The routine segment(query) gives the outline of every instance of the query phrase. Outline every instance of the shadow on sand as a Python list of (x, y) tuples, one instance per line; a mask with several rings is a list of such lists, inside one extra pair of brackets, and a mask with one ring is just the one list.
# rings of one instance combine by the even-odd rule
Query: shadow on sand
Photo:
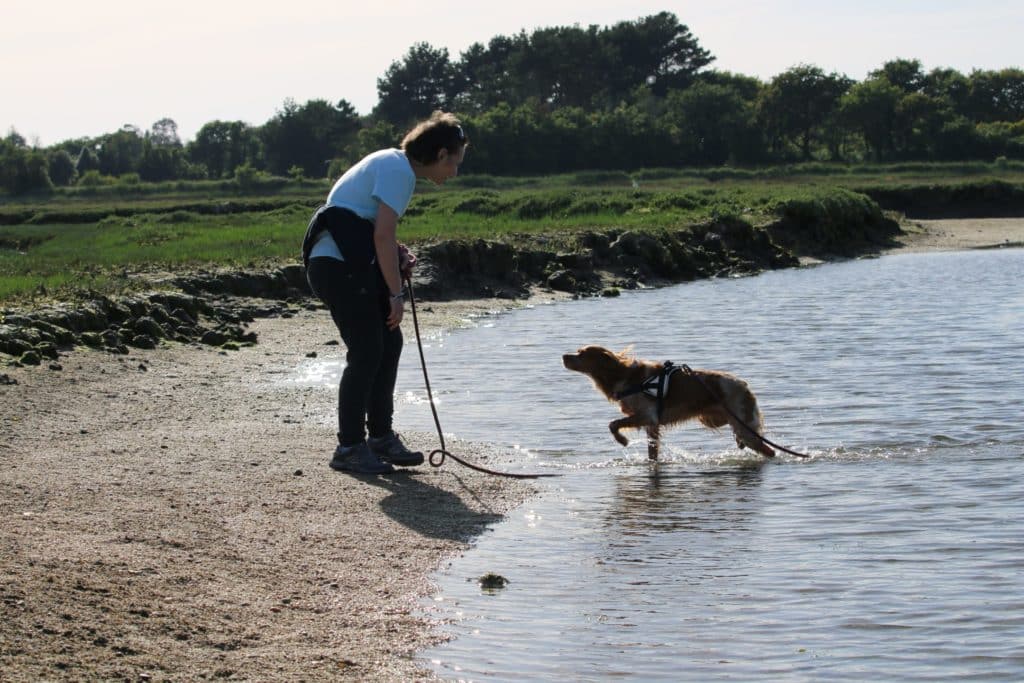
[(474, 492), (473, 488), (457, 475), (449, 473), (441, 475), (455, 480), (465, 493), (461, 496), (421, 479), (424, 474), (414, 471), (398, 471), (388, 476), (368, 476), (356, 475), (361, 481), (386, 489), (390, 494), (379, 503), (382, 511), (395, 521), (424, 536), (467, 543), (480, 534), (489, 526), (499, 522), (505, 517), (488, 508)]

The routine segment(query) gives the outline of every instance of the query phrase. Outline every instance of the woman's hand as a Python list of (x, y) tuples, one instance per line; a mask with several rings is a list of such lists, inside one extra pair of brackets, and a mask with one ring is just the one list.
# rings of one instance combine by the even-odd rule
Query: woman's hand
[(394, 330), (400, 327), (404, 313), (404, 305), (405, 301), (404, 296), (390, 298), (390, 311), (386, 321), (386, 325), (389, 330)]
[(411, 279), (412, 271), (417, 262), (416, 256), (409, 251), (406, 245), (398, 243), (399, 261), (399, 268), (403, 280), (407, 279)]

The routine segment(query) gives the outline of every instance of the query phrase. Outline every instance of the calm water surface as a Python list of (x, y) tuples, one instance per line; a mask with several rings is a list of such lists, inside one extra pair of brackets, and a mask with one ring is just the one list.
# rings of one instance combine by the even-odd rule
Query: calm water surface
[[(426, 351), (443, 426), (453, 436), (517, 447), (511, 468), (563, 473), (539, 485), (543, 491), (436, 577), (440, 592), (423, 607), (429, 616), (450, 621), (451, 642), (421, 654), (440, 675), (451, 680), (507, 681), (688, 680), (1024, 680), (1024, 423), (1024, 249), (894, 256), (625, 294), (619, 298), (543, 306), (483, 320), (478, 327), (432, 338)], [(759, 397), (771, 440), (814, 455), (808, 462), (787, 456), (768, 462), (735, 448), (731, 436), (688, 424), (666, 434), (661, 465), (649, 467), (642, 438), (623, 450), (605, 428), (618, 411), (599, 396), (585, 377), (562, 369), (560, 355), (588, 342), (619, 348), (631, 344), (639, 357), (732, 371), (747, 380)], [(400, 381), (399, 425), (422, 431), (433, 429), (413, 346), (409, 346)], [(494, 594), (484, 593), (473, 579), (489, 571), (506, 576), (512, 583)]]

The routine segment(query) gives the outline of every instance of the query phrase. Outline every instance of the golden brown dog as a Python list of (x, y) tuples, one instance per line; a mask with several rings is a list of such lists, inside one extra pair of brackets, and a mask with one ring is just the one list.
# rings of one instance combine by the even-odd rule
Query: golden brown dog
[(770, 458), (776, 453), (756, 435), (762, 433), (764, 422), (755, 397), (745, 381), (725, 372), (698, 370), (671, 373), (662, 391), (660, 416), (657, 399), (639, 390), (644, 383), (663, 374), (663, 364), (634, 359), (623, 353), (616, 353), (599, 346), (584, 346), (576, 352), (563, 355), (563, 364), (567, 369), (580, 372), (590, 377), (599, 391), (611, 401), (617, 402), (625, 417), (613, 421), (608, 425), (615, 439), (625, 447), (629, 440), (619, 431), (625, 428), (645, 429), (648, 437), (648, 455), (651, 460), (657, 460), (661, 427), (677, 424), (695, 418), (709, 428), (716, 429), (727, 424), (731, 426), (739, 448), (747, 447)]

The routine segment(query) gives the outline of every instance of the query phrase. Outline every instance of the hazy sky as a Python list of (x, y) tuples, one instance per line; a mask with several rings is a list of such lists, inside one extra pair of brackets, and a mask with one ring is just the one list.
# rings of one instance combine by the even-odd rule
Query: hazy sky
[(129, 123), (145, 129), (164, 117), (176, 120), (182, 140), (191, 140), (202, 125), (213, 120), (242, 120), (259, 126), (274, 115), (287, 97), (303, 103), (311, 99), (349, 100), (360, 113), (369, 113), (377, 101), (376, 80), (417, 41), (448, 49), (453, 62), (469, 44), (540, 27), (595, 24), (605, 26), (667, 10), (675, 13), (716, 60), (711, 67), (768, 79), (798, 63), (807, 63), (860, 80), (890, 58), (919, 58), (926, 69), (949, 66), (967, 74), (973, 69), (997, 69), (1024, 65), (1024, 0), (712, 0), (652, 3), (642, 0), (504, 0), (500, 2), (433, 0), (385, 0), (378, 2), (343, 0), (294, 0), (278, 3), (183, 0), (156, 3), (147, 0), (31, 1), (4, 2), (0, 39), (0, 136), (13, 128), (30, 141), (47, 146), (71, 137), (102, 135)]

